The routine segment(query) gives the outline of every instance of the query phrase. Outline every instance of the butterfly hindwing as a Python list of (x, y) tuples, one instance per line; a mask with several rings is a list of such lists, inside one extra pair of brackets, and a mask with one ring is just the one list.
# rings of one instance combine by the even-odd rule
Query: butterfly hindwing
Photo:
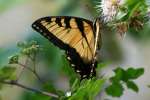
[(82, 18), (75, 17), (71, 17), (65, 16), (58, 17), (54, 16), (55, 17), (46, 17), (39, 19), (32, 24), (32, 26), (36, 31), (40, 33), (48, 39), (54, 44), (62, 49), (64, 49), (65, 50), (68, 57), (67, 58), (71, 63), (72, 67), (74, 67), (76, 71), (80, 73), (81, 76), (85, 75), (89, 75), (92, 68), (91, 67), (94, 55), (95, 55), (93, 51), (94, 45), (94, 34), (92, 26), (94, 24), (90, 21)]

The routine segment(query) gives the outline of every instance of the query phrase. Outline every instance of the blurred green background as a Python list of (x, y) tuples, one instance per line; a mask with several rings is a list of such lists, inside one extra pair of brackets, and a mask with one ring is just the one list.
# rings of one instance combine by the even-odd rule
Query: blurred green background
[[(61, 15), (70, 16), (76, 16), (86, 18), (92, 20), (99, 15), (95, 8), (96, 4), (98, 4), (99, 0), (0, 0), (0, 66), (2, 66), (9, 61), (7, 57), (17, 52), (16, 44), (20, 41), (25, 41), (36, 40), (44, 49), (38, 57), (37, 65), (40, 76), (48, 82), (48, 84), (53, 85), (57, 88), (61, 90), (66, 91), (69, 89), (69, 85), (68, 80), (66, 76), (62, 71), (62, 66), (68, 64), (64, 56), (64, 52), (50, 43), (38, 33), (31, 29), (31, 24), (39, 18), (46, 16), (63, 16)], [(150, 34), (150, 27), (149, 23), (144, 26), (143, 30), (136, 32), (134, 31), (126, 34), (126, 36), (123, 40), (119, 38), (116, 34), (106, 33), (102, 33), (102, 38), (103, 44), (100, 55), (101, 61), (109, 63), (109, 67), (101, 72), (109, 76), (112, 75), (112, 70), (115, 66), (130, 67), (145, 67), (145, 74), (140, 78), (136, 81), (139, 86), (140, 90), (138, 94), (135, 93), (129, 90), (126, 90), (124, 95), (120, 99), (112, 98), (115, 100), (134, 100), (132, 99), (141, 100), (150, 100), (150, 89), (147, 88), (147, 86), (150, 82), (149, 76), (150, 76)], [(34, 93), (23, 91), (25, 90), (14, 86), (9, 86), (11, 87), (5, 86), (7, 87), (0, 92), (2, 96), (2, 100), (34, 100), (47, 100), (47, 98), (41, 96), (37, 98)], [(22, 77), (21, 82), (30, 86), (35, 87), (39, 87), (41, 83), (37, 83), (34, 76), (30, 72), (26, 71)]]

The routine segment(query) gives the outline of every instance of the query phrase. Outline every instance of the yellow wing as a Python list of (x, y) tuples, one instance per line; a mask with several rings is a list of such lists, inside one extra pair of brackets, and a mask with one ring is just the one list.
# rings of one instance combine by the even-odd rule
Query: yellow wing
[(94, 34), (92, 26), (92, 22), (82, 18), (72, 17), (64, 17), (66, 16), (57, 17), (53, 16), (55, 17), (45, 17), (38, 20), (33, 23), (32, 27), (43, 35), (47, 38), (53, 43), (57, 45), (59, 47), (67, 51), (67, 47), (63, 44), (66, 44), (70, 46), (70, 47), (75, 49), (78, 54), (79, 54), (82, 59), (84, 63), (88, 63), (92, 61), (93, 60), (95, 55), (94, 52)]

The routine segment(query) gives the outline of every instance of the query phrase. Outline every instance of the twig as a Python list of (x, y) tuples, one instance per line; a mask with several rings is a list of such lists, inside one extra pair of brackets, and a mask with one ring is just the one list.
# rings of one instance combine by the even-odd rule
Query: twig
[(42, 94), (48, 96), (56, 98), (60, 97), (59, 96), (55, 94), (48, 92), (37, 89), (28, 87), (17, 82), (17, 81), (12, 80), (10, 81), (0, 81), (0, 82), (5, 84), (17, 86), (30, 91)]
[[(16, 81), (18, 81), (19, 80), (21, 76), (24, 71), (24, 69), (27, 67), (22, 67), (22, 69), (18, 76), (17, 75)], [(28, 57), (25, 62), (25, 66), (28, 62)]]
[(34, 51), (33, 58), (33, 71), (36, 72), (36, 53)]
[(32, 61), (33, 59), (33, 72), (35, 75), (39, 80), (39, 81), (43, 83), (43, 79), (42, 81), (38, 74), (36, 70), (36, 52), (34, 52), (33, 57)]
[(17, 64), (19, 65), (24, 68), (25, 68), (30, 71), (33, 72), (33, 70), (25, 65), (20, 63)]
[(37, 77), (39, 81), (43, 83), (43, 82), (35, 70), (31, 69), (31, 68), (26, 66), (26, 65), (19, 63), (17, 64), (19, 65), (24, 68), (25, 68), (30, 71)]

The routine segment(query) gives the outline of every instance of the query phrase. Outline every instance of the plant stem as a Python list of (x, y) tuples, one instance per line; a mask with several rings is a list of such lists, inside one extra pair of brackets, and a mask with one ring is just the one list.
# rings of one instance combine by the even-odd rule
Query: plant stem
[(39, 81), (43, 83), (42, 79), (40, 78), (36, 71), (32, 69), (29, 67), (27, 67), (27, 66), (20, 63), (17, 64), (19, 65), (24, 68), (25, 68), (30, 71), (36, 76)]
[(17, 81), (12, 80), (10, 81), (0, 81), (0, 82), (5, 84), (14, 85), (22, 88), (30, 91), (42, 94), (48, 96), (56, 98), (60, 97), (59, 96), (55, 94), (48, 92), (37, 89), (28, 87), (17, 82)]

